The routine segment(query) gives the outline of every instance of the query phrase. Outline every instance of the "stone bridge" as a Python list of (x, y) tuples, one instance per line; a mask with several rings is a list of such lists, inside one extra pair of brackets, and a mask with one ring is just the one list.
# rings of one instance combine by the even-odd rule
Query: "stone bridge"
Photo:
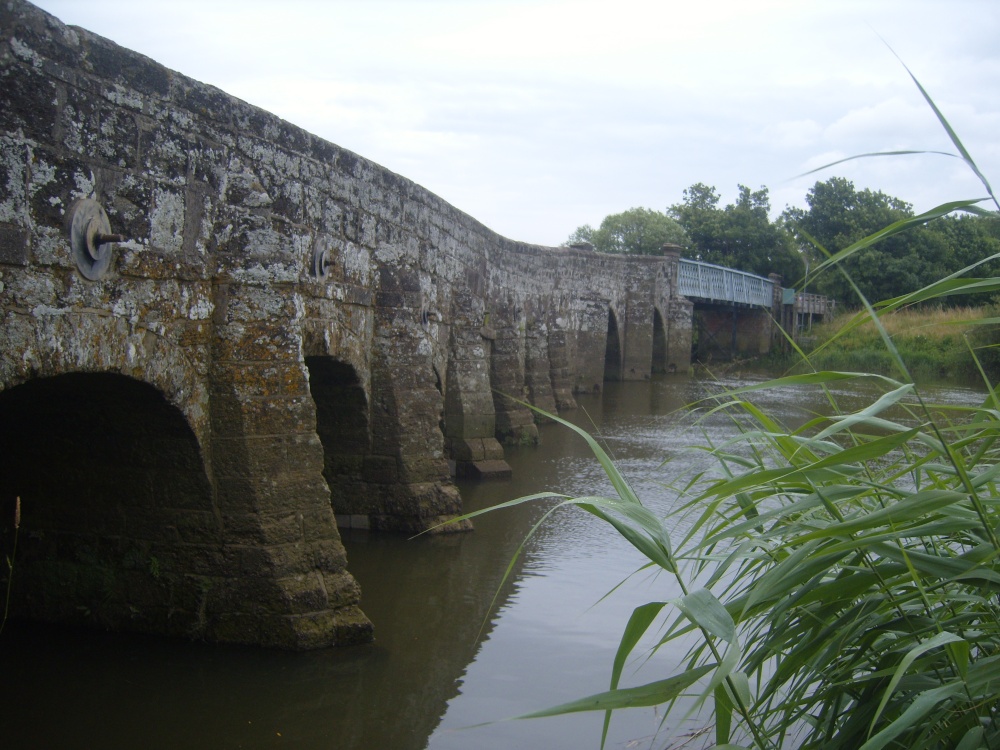
[[(429, 529), (462, 513), (452, 475), (501, 476), (507, 471), (502, 444), (536, 441), (535, 419), (520, 400), (552, 411), (574, 407), (574, 393), (600, 390), (605, 379), (637, 379), (690, 366), (693, 302), (679, 293), (679, 253), (668, 249), (662, 257), (611, 257), (577, 249), (537, 247), (505, 239), (412, 182), (269, 114), (81, 29), (66, 26), (24, 1), (0, 4), (0, 531), (9, 554), (16, 496), (21, 506), (12, 611), (25, 616), (229, 642), (303, 649), (370, 639), (337, 525), (412, 532)], [(751, 347), (767, 349), (770, 316), (752, 308), (757, 323)]]

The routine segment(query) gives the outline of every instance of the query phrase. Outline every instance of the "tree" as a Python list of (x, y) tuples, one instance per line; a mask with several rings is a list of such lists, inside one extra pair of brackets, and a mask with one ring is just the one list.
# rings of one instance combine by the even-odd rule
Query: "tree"
[(621, 213), (608, 215), (596, 230), (589, 225), (582, 225), (570, 235), (567, 244), (590, 242), (598, 252), (626, 254), (657, 254), (664, 244), (686, 245), (688, 241), (685, 232), (678, 222), (661, 212), (644, 208), (633, 208)]
[(857, 191), (851, 181), (840, 177), (833, 177), (824, 182), (817, 182), (808, 192), (806, 198), (809, 210), (798, 215), (800, 226), (829, 251), (838, 250), (896, 221), (912, 215), (912, 207), (906, 202), (878, 191), (874, 192), (868, 189)]
[[(851, 181), (840, 177), (833, 177), (824, 182), (817, 182), (805, 198), (810, 209), (786, 209), (785, 219), (805, 243), (817, 243), (826, 253), (833, 254), (895, 222), (913, 216), (911, 204), (881, 192), (868, 189), (857, 191)], [(917, 289), (962, 267), (948, 233), (923, 226), (889, 237), (843, 261), (841, 265), (867, 299), (877, 301), (891, 298)], [(834, 267), (816, 280), (816, 289), (848, 305), (857, 301), (857, 294), (842, 272)]]
[[(996, 218), (964, 214), (956, 216), (948, 216), (927, 225), (929, 230), (942, 236), (949, 247), (951, 257), (950, 262), (941, 275), (943, 276), (1000, 253), (1000, 221)], [(972, 274), (979, 277), (1000, 276), (1000, 260), (992, 260), (977, 267)]]
[(801, 259), (792, 246), (791, 238), (780, 223), (770, 221), (770, 206), (768, 189), (764, 186), (755, 192), (740, 184), (736, 203), (719, 208), (720, 198), (714, 187), (698, 182), (683, 192), (683, 202), (670, 207), (670, 212), (684, 228), (692, 242), (693, 255), (696, 259), (765, 276), (771, 273), (778, 273), (786, 284), (794, 284), (803, 276), (804, 266)]
[(586, 224), (579, 227), (570, 235), (565, 244), (569, 246), (582, 243), (592, 243), (592, 237), (595, 231), (591, 225)]
[(722, 233), (722, 213), (718, 207), (720, 198), (714, 187), (708, 186), (703, 183), (697, 183), (683, 191), (683, 203), (672, 206), (668, 211), (683, 227), (691, 242), (691, 258), (710, 262), (709, 257), (716, 242)]

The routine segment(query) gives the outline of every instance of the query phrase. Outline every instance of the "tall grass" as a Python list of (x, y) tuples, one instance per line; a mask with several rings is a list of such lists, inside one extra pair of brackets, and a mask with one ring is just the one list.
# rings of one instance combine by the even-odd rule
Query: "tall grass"
[[(586, 439), (615, 489), (612, 496), (565, 497), (549, 492), (505, 504), (555, 497), (605, 521), (644, 555), (650, 565), (676, 578), (683, 595), (668, 601), (652, 601), (634, 610), (622, 636), (606, 692), (532, 714), (538, 716), (596, 710), (605, 712), (604, 737), (614, 709), (664, 704), (669, 712), (682, 710), (678, 697), (693, 696), (708, 712), (717, 748), (1000, 748), (1000, 441), (1000, 399), (970, 346), (969, 356), (989, 391), (980, 408), (947, 408), (925, 403), (890, 332), (889, 313), (956, 293), (996, 292), (1000, 279), (974, 279), (975, 266), (906, 296), (874, 305), (858, 294), (863, 311), (835, 336), (869, 325), (877, 334), (893, 364), (894, 375), (817, 369), (811, 356), (799, 350), (808, 372), (719, 395), (707, 405), (712, 413), (731, 413), (737, 435), (723, 444), (701, 446), (715, 458), (714, 473), (672, 478), (681, 505), (664, 519), (645, 507), (602, 447), (585, 431), (559, 419)], [(829, 390), (830, 413), (790, 431), (754, 405), (754, 391), (793, 385), (823, 388), (859, 377), (882, 383), (882, 395), (860, 411), (842, 413)], [(650, 657), (667, 644), (697, 635), (682, 669), (644, 686), (620, 687), (623, 672), (642, 638), (656, 637)], [(892, 225), (827, 257), (821, 270), (838, 273), (841, 261), (880, 239), (955, 210), (983, 211), (979, 199), (954, 202)], [(914, 79), (962, 158), (980, 178), (994, 204), (993, 191), (939, 110)], [(676, 524), (678, 512), (693, 518), (690, 524)], [(679, 540), (672, 537), (673, 528), (690, 528)], [(981, 318), (969, 323), (972, 327), (997, 322)]]
[[(966, 382), (982, 381), (976, 360), (969, 356), (970, 345), (976, 350), (979, 361), (992, 379), (1000, 373), (997, 352), (995, 346), (997, 309), (993, 304), (973, 308), (929, 306), (903, 308), (882, 316), (880, 322), (912, 376), (918, 383), (943, 379)], [(814, 326), (810, 346), (804, 346), (809, 356), (808, 362), (795, 362), (800, 369), (843, 369), (896, 376), (900, 372), (895, 359), (882, 340), (880, 331), (865, 311), (861, 315), (862, 325), (855, 325), (855, 313), (845, 313), (828, 322)]]

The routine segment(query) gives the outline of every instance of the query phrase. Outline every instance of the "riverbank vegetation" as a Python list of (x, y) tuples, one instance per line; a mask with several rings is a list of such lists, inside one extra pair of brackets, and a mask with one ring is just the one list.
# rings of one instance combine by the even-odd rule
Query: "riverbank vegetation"
[[(550, 492), (509, 503), (546, 498), (577, 507), (607, 522), (645, 557), (648, 566), (675, 578), (683, 595), (670, 601), (656, 599), (635, 609), (623, 633), (606, 692), (533, 714), (539, 716), (594, 710), (605, 711), (605, 735), (613, 709), (664, 704), (670, 712), (702, 712), (716, 748), (908, 748), (1000, 748), (1000, 396), (982, 366), (983, 350), (967, 347), (967, 355), (988, 391), (979, 409), (926, 404), (913, 376), (922, 350), (950, 336), (967, 341), (993, 322), (993, 315), (957, 309), (942, 314), (940, 334), (927, 311), (903, 312), (913, 306), (949, 307), (955, 300), (988, 300), (1000, 287), (1000, 278), (992, 268), (1000, 256), (981, 255), (963, 266), (936, 265), (935, 276), (910, 278), (911, 286), (880, 305), (871, 304), (859, 275), (870, 271), (859, 259), (876, 258), (880, 248), (908, 246), (891, 240), (961, 210), (995, 223), (997, 214), (980, 207), (982, 198), (946, 204), (917, 217), (896, 205), (887, 225), (860, 236), (843, 234), (842, 244), (825, 244), (799, 224), (817, 250), (815, 270), (849, 291), (860, 312), (802, 359), (805, 372), (714, 396), (693, 406), (708, 415), (729, 414), (740, 433), (734, 440), (697, 447), (715, 458), (713, 469), (691, 476), (673, 476), (667, 461), (663, 480), (677, 500), (666, 518), (648, 509), (596, 439), (565, 421), (587, 441), (615, 491), (609, 496), (566, 497)], [(754, 405), (755, 391), (793, 386), (824, 389), (831, 412), (790, 431)], [(882, 364), (854, 361), (851, 373), (818, 367), (821, 354), (877, 337), (892, 374), (881, 374)], [(666, 664), (664, 678), (644, 685), (623, 686), (632, 664), (651, 662), (691, 636), (697, 636), (681, 665)], [(832, 390), (857, 377), (882, 383), (882, 396), (858, 411), (841, 411)], [(980, 177), (992, 208), (1000, 209), (989, 185), (937, 107), (914, 79), (966, 164)]]
[[(945, 380), (969, 384), (979, 383), (982, 379), (981, 367), (993, 382), (1000, 378), (1000, 311), (995, 304), (988, 303), (977, 306), (953, 306), (935, 305), (904, 308), (881, 316), (879, 321), (914, 380), (921, 383)], [(863, 312), (843, 312), (830, 321), (815, 325), (801, 337), (802, 352), (776, 352), (766, 358), (768, 367), (802, 373), (812, 370), (842, 370), (896, 376), (900, 374), (896, 359), (886, 345), (878, 326)]]

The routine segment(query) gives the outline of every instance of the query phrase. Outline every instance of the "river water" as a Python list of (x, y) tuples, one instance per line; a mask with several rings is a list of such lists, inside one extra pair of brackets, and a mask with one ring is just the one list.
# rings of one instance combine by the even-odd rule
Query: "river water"
[[(644, 562), (637, 552), (597, 519), (573, 508), (558, 508), (525, 543), (529, 530), (554, 504), (549, 500), (479, 516), (474, 533), (408, 538), (352, 532), (345, 536), (350, 568), (363, 588), (362, 606), (377, 627), (375, 644), (307, 653), (273, 652), (10, 623), (0, 639), (0, 743), (9, 748), (265, 748), (274, 747), (401, 750), (449, 750), (517, 748), (575, 749), (599, 746), (602, 715), (582, 713), (534, 720), (506, 719), (607, 689), (614, 651), (633, 607), (679, 594), (669, 578), (636, 571)], [(564, 415), (598, 433), (646, 504), (665, 512), (674, 498), (663, 484), (706, 461), (689, 447), (725, 438), (732, 428), (725, 417), (698, 422), (681, 407), (707, 394), (708, 385), (683, 376), (640, 383), (609, 383), (603, 394), (579, 398), (580, 409)], [(611, 490), (582, 439), (560, 424), (544, 424), (540, 447), (508, 449), (513, 480), (460, 485), (467, 511), (546, 490), (585, 495)], [(607, 748), (665, 748), (676, 734), (697, 730), (707, 719), (694, 713), (684, 725), (664, 724), (657, 709), (635, 709), (614, 714)], [(791, 388), (754, 397), (770, 415), (794, 424), (825, 408), (819, 392)], [(627, 668), (623, 686), (668, 677), (683, 654), (662, 651)], [(944, 404), (981, 403), (981, 393), (951, 385), (923, 389), (925, 397)], [(858, 403), (871, 396), (852, 382), (837, 394), (842, 401)], [(722, 385), (736, 387), (755, 381), (754, 376), (724, 379)], [(523, 544), (505, 582), (503, 575)]]

